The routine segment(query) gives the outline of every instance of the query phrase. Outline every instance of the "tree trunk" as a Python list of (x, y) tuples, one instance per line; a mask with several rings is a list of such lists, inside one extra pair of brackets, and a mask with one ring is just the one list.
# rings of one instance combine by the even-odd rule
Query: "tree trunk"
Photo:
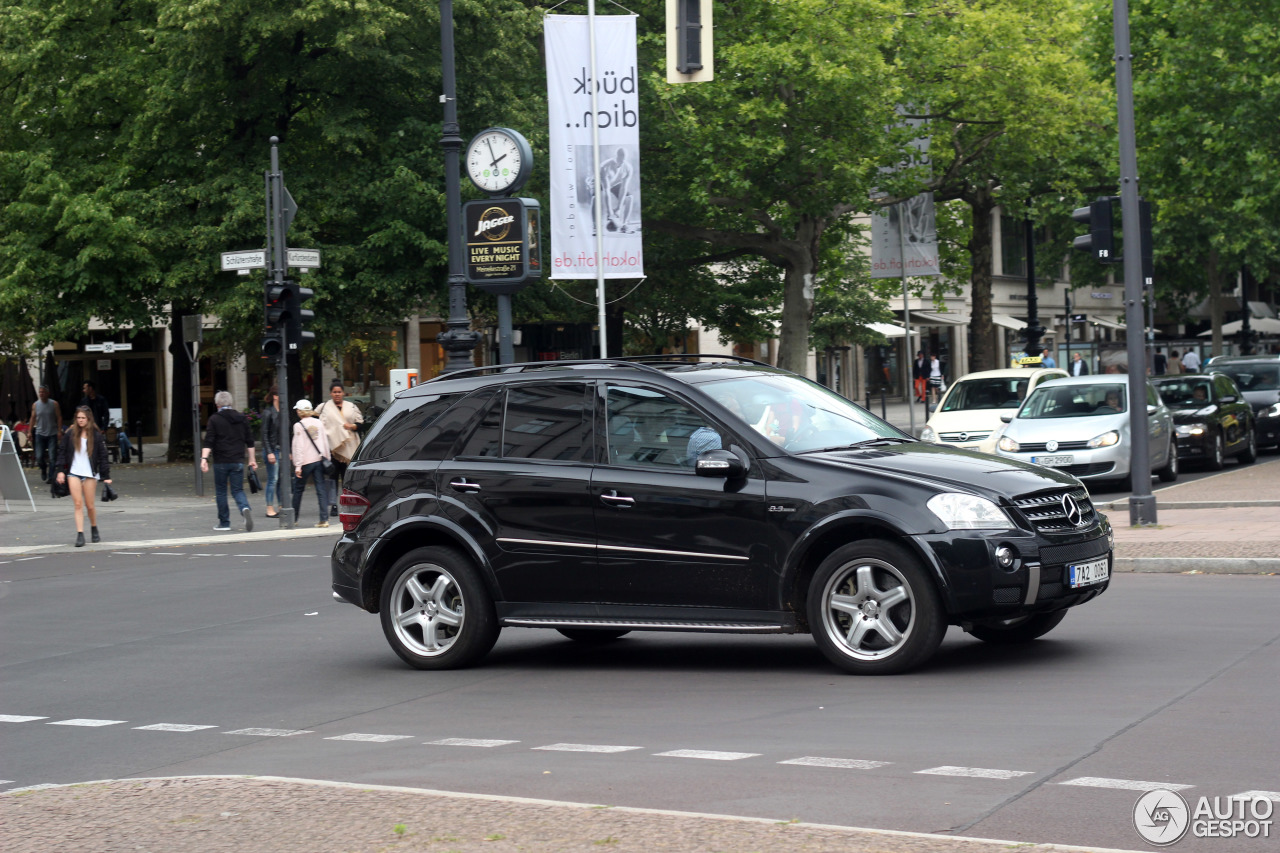
[(183, 334), (183, 317), (196, 313), (190, 307), (175, 304), (171, 306), (170, 323), (171, 341), (169, 350), (172, 360), (170, 422), (168, 436), (167, 462), (189, 461), (193, 459), (194, 443), (192, 413), (194, 403), (191, 382), (190, 360)]
[(989, 190), (984, 187), (965, 197), (972, 210), (972, 229), (968, 246), (971, 258), (971, 297), (972, 313), (970, 323), (972, 346), (969, 369), (973, 372), (994, 369), (1003, 366), (1003, 360), (996, 357), (995, 329), (992, 319), (993, 230), (992, 225), (992, 213), (996, 205)]
[(807, 376), (808, 359), (815, 290), (815, 273), (818, 262), (818, 246), (822, 229), (816, 221), (805, 217), (797, 228), (795, 241), (786, 241), (786, 258), (783, 307), (779, 340), (778, 367)]

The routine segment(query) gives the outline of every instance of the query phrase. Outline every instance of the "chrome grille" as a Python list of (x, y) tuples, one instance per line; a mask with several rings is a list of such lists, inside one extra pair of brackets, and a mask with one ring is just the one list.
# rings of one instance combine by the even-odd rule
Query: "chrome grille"
[[(1076, 441), (1069, 441), (1059, 442), (1057, 450), (1052, 452), (1072, 450), (1080, 450), (1087, 449), (1088, 444), (1088, 440), (1080, 440)], [(1019, 442), (1019, 452), (1047, 452), (1047, 446), (1045, 442), (1035, 443), (1027, 443)]]
[(962, 442), (983, 441), (989, 438), (991, 431), (983, 432), (948, 432), (939, 434), (940, 440), (944, 442), (951, 442), (955, 443)]
[[(1081, 488), (1074, 489), (1062, 489), (1022, 496), (1014, 500), (1014, 504), (1018, 507), (1039, 533), (1058, 533), (1075, 531), (1096, 522), (1096, 513), (1086, 490)], [(1063, 496), (1068, 494), (1075, 499), (1081, 510), (1081, 524), (1077, 526), (1068, 521), (1062, 503)]]

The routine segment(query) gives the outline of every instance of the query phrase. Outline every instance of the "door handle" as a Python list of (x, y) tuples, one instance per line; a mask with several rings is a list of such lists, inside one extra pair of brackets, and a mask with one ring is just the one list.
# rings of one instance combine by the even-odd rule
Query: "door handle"
[(456, 491), (468, 493), (476, 493), (481, 491), (481, 486), (477, 483), (468, 482), (465, 477), (450, 481), (449, 486)]
[(600, 498), (606, 505), (622, 509), (628, 508), (634, 505), (634, 498), (626, 496), (619, 495), (616, 490), (609, 490), (608, 492), (601, 494)]

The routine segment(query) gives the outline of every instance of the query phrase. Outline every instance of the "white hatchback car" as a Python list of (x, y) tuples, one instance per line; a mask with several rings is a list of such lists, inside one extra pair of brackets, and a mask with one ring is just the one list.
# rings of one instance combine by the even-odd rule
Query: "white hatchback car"
[(1066, 370), (1054, 368), (1010, 368), (969, 373), (954, 382), (947, 390), (921, 433), (920, 440), (993, 454), (1003, 428), (1001, 417), (1014, 415), (1029, 392), (1045, 381), (1068, 376)]

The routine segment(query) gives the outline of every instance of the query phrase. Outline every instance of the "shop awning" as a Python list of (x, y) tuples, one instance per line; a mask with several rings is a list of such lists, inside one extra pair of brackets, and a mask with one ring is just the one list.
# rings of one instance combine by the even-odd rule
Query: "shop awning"
[(912, 325), (929, 326), (941, 326), (964, 325), (969, 322), (969, 317), (965, 315), (946, 313), (940, 313), (912, 310), (910, 314)]
[(999, 314), (992, 314), (992, 324), (1016, 331), (1021, 331), (1026, 328), (1027, 323), (1009, 315)]
[[(1251, 331), (1261, 335), (1271, 335), (1280, 334), (1280, 320), (1268, 318), (1252, 318), (1250, 323)], [(1239, 334), (1243, 325), (1242, 321), (1239, 320), (1223, 324), (1220, 331), (1225, 337)], [(1212, 335), (1212, 328), (1198, 335), (1202, 337), (1208, 337)]]
[(870, 329), (883, 335), (887, 338), (892, 338), (903, 337), (906, 333), (904, 328), (895, 324), (874, 322), (866, 324), (866, 328)]
[(1107, 328), (1115, 330), (1125, 330), (1128, 326), (1101, 317), (1090, 315), (1087, 322)]

